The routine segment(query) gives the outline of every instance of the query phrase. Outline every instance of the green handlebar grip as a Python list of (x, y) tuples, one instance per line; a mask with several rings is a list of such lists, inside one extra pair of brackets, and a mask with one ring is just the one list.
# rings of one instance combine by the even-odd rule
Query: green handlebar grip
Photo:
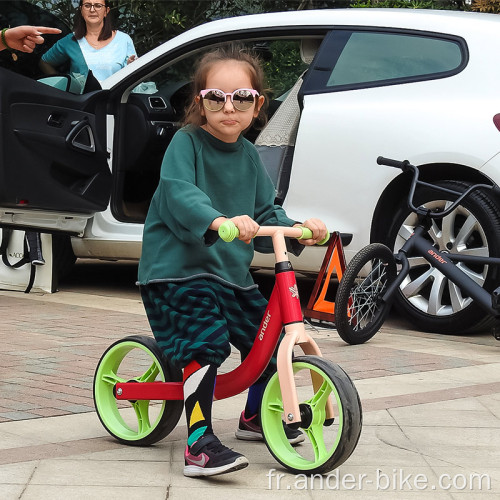
[(302, 234), (300, 238), (298, 239), (311, 239), (312, 237), (312, 231), (309, 229), (303, 226), (300, 226), (301, 231), (302, 229)]
[(329, 241), (330, 237), (331, 236), (329, 232), (328, 232), (325, 238), (317, 243), (317, 245), (321, 246), (325, 244)]
[[(312, 237), (312, 231), (306, 227), (300, 226), (300, 229), (302, 229), (302, 234), (300, 239), (311, 239)], [(324, 245), (330, 238), (330, 234), (328, 233), (326, 237), (324, 239), (317, 243), (317, 245)]]
[(221, 239), (226, 242), (230, 242), (239, 236), (239, 231), (233, 221), (227, 220), (219, 227), (218, 232)]

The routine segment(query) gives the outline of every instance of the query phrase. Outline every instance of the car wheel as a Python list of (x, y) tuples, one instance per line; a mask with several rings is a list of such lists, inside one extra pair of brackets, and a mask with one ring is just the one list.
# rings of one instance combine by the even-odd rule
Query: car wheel
[[(409, 319), (420, 329), (431, 332), (449, 334), (457, 334), (487, 329), (494, 321), (472, 299), (468, 294), (462, 291), (422, 258), (416, 256), (410, 258), (410, 272), (396, 295), (394, 304), (401, 314)], [(452, 253), (490, 256), (498, 257), (500, 253), (500, 210), (491, 197), (483, 192), (474, 192), (451, 213), (442, 220), (435, 221), (428, 233), (429, 240), (439, 249)], [(397, 252), (412, 233), (417, 221), (417, 217), (405, 204), (398, 211), (393, 221), (386, 244)], [(457, 263), (461, 270), (487, 290), (492, 291), (498, 284), (498, 266), (492, 266)], [(417, 190), (415, 205), (423, 205), (431, 209), (441, 209), (449, 205), (453, 196), (425, 187)], [(437, 185), (457, 191), (465, 191), (471, 184), (466, 182), (452, 181), (439, 181)]]

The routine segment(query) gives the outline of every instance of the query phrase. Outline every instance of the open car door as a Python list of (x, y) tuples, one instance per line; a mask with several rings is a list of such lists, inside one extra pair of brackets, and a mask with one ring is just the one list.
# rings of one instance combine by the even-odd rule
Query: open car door
[(108, 163), (106, 141), (106, 100), (109, 92), (101, 90), (81, 95), (71, 94), (0, 68), (0, 226), (21, 229), (31, 228), (41, 232), (63, 232), (71, 234), (82, 234), (87, 221), (95, 212), (106, 210), (111, 192), (112, 177)]

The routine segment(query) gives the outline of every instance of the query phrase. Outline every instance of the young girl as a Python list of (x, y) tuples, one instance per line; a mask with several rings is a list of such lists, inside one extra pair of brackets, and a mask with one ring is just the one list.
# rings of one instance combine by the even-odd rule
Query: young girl
[[(159, 185), (153, 197), (144, 228), (142, 256), (139, 267), (139, 282), (146, 311), (155, 338), (169, 360), (184, 371), (184, 396), (188, 430), (184, 474), (193, 477), (216, 475), (241, 469), (249, 465), (246, 457), (222, 445), (213, 432), (211, 420), (212, 403), (217, 369), (230, 354), (232, 343), (245, 358), (252, 346), (266, 303), (253, 281), (249, 270), (254, 250), (252, 239), (261, 225), (295, 225), (281, 207), (274, 205), (274, 187), (261, 162), (254, 146), (241, 135), (261, 113), (264, 102), (262, 70), (257, 60), (240, 47), (228, 46), (209, 53), (202, 58), (194, 75), (194, 96), (186, 117), (186, 126), (176, 133), (167, 150), (162, 165)], [(266, 379), (275, 371), (276, 362), (274, 358), (264, 374), (249, 390), (247, 404), (235, 436), (242, 439), (263, 439), (257, 415)], [(218, 239), (217, 230), (229, 217), (240, 231), (239, 241), (228, 244)], [(327, 231), (325, 225), (317, 219), (310, 219), (303, 224), (313, 231), (313, 239), (301, 242), (310, 246), (323, 239)], [(304, 439), (301, 432), (286, 428), (290, 442), (297, 443)]]

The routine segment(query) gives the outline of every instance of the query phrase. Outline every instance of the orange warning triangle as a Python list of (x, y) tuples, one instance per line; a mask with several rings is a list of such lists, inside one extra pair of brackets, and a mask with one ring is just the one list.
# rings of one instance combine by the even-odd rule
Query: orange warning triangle
[(346, 264), (340, 234), (334, 231), (331, 236), (329, 244), (319, 273), (312, 292), (307, 306), (304, 312), (304, 317), (308, 319), (331, 322), (333, 323), (335, 318), (334, 314), (335, 308), (335, 302), (327, 299), (328, 288), (331, 283), (332, 275), (336, 278), (338, 284), (341, 280)]

